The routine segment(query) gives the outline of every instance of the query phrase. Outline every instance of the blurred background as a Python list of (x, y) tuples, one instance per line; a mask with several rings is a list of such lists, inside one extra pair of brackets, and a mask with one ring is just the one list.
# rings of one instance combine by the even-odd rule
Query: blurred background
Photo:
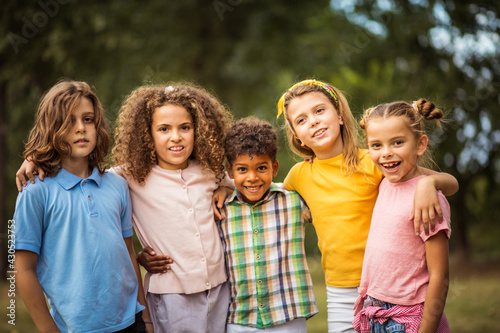
[[(395, 100), (411, 101), (426, 98), (448, 113), (449, 122), (444, 131), (433, 133), (435, 159), (441, 171), (454, 175), (460, 183), (460, 192), (448, 198), (452, 208), (451, 283), (446, 310), (453, 332), (500, 332), (500, 148), (500, 1), (421, 0), (333, 1), (258, 0), (104, 1), (41, 0), (37, 1), (2, 0), (0, 15), (0, 231), (0, 264), (3, 284), (0, 290), (1, 309), (16, 301), (16, 325), (9, 324), (8, 310), (0, 310), (0, 332), (34, 332), (31, 319), (24, 309), (21, 299), (10, 296), (11, 286), (6, 279), (8, 270), (7, 240), (9, 221), (12, 217), (16, 198), (15, 173), (22, 161), (23, 144), (27, 139), (41, 95), (61, 78), (87, 81), (95, 88), (113, 128), (119, 108), (127, 94), (140, 85), (187, 81), (201, 85), (216, 95), (239, 118), (250, 114), (269, 121), (277, 127), (283, 127), (283, 118), (276, 122), (276, 103), (283, 92), (298, 80), (314, 78), (330, 82), (344, 92), (357, 120), (367, 107)], [(326, 332), (326, 313), (324, 280), (313, 226), (307, 232), (307, 250), (320, 312), (308, 322), (310, 332)], [(282, 181), (290, 167), (299, 160), (287, 147), (281, 130), (280, 172), (276, 180)]]

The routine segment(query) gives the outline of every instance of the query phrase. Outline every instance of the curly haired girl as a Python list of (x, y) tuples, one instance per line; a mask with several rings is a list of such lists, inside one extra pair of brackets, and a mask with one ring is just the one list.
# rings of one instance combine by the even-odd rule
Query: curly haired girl
[[(140, 253), (141, 262), (148, 269), (144, 281), (155, 330), (161, 332), (180, 331), (213, 332), (224, 332), (229, 296), (223, 253), (214, 218), (212, 203), (213, 192), (218, 186), (217, 176), (223, 175), (224, 143), (225, 134), (231, 122), (231, 115), (217, 99), (203, 89), (188, 85), (150, 86), (140, 87), (131, 93), (122, 107), (115, 136), (116, 144), (113, 150), (115, 165), (114, 171), (121, 175), (128, 181), (133, 207), (133, 221), (138, 238), (146, 250)], [(158, 265), (167, 262), (169, 271), (156, 271), (151, 265)]]
[[(121, 109), (115, 136), (116, 145), (113, 150), (115, 166), (111, 171), (127, 179), (133, 208), (133, 223), (138, 237), (144, 249), (138, 256), (139, 260), (148, 271), (143, 279), (153, 322), (147, 320), (145, 324), (154, 324), (155, 330), (162, 332), (179, 331), (224, 332), (229, 299), (223, 251), (215, 222), (212, 201), (216, 189), (220, 184), (235, 189), (228, 177), (221, 183), (223, 172), (225, 134), (232, 121), (232, 116), (218, 100), (204, 89), (186, 84), (175, 84), (168, 86), (141, 86), (129, 95)], [(25, 174), (34, 183), (34, 171), (39, 171), (41, 181), (45, 171), (26, 160), (16, 174), (19, 191), (26, 185)]]

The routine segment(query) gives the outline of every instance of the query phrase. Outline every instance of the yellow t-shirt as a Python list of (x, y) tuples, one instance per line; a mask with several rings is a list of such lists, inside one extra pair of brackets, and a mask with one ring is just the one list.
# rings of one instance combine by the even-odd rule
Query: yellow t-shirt
[(373, 210), (378, 194), (378, 186), (383, 176), (373, 163), (367, 150), (360, 150), (359, 154), (362, 168), (350, 175), (341, 174), (342, 155), (330, 159), (322, 160), (315, 159), (312, 164), (306, 161), (298, 163), (291, 169), (284, 182), (286, 189), (296, 191), (303, 197), (311, 211), (313, 224), (317, 234), (319, 248), (322, 254), (322, 265), (325, 272), (325, 281), (328, 286), (337, 287), (357, 287), (360, 283), (364, 252), (370, 225)]

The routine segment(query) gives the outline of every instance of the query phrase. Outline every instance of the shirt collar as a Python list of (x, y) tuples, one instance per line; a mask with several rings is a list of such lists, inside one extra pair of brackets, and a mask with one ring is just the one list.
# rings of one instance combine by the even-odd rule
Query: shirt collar
[(85, 179), (79, 177), (67, 171), (62, 167), (57, 175), (54, 179), (66, 190), (70, 190), (71, 189), (84, 180), (87, 181), (91, 181), (95, 182), (99, 187), (102, 179), (102, 176), (98, 169), (99, 168), (94, 168), (91, 175)]
[[(257, 203), (254, 205), (260, 205), (258, 204), (264, 203), (270, 200), (276, 191), (277, 192), (284, 192), (284, 190), (282, 186), (273, 182), (274, 183), (271, 183), (270, 187), (265, 197)], [(239, 191), (235, 188), (233, 194), (226, 199), (226, 204), (228, 204), (234, 201), (238, 201), (238, 202), (246, 204), (243, 200)]]

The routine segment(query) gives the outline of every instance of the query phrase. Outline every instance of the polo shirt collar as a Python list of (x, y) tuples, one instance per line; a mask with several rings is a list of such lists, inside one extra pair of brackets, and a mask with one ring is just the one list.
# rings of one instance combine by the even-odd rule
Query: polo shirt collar
[[(56, 182), (60, 184), (65, 190), (70, 190), (85, 179), (81, 178), (67, 171), (62, 167), (59, 172), (55, 178)], [(91, 175), (84, 180), (88, 181), (94, 181), (99, 187), (102, 179), (102, 175), (99, 172), (98, 168), (94, 168)]]
[[(284, 192), (284, 191), (283, 187), (273, 182), (274, 183), (271, 183), (270, 187), (265, 197), (257, 203), (255, 205), (261, 204), (261, 203), (269, 201), (276, 191), (277, 192)], [(244, 203), (244, 202), (241, 195), (239, 191), (238, 191), (236, 187), (232, 195), (227, 198), (226, 203), (228, 204), (234, 201), (239, 201), (240, 203)]]

